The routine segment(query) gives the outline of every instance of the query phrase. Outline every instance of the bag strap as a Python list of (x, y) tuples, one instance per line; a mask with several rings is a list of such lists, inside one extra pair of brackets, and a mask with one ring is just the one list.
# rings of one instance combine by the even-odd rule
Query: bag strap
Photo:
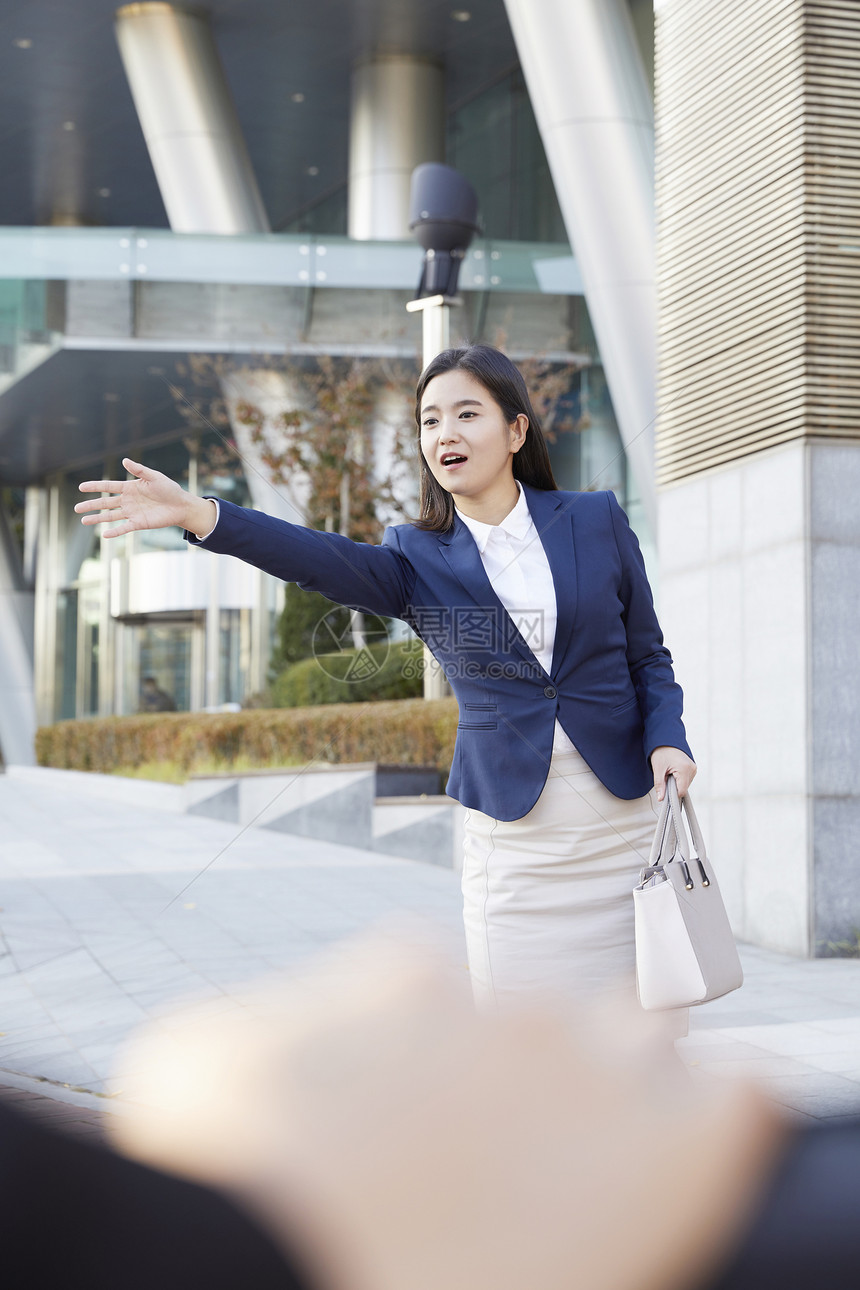
[[(691, 861), (690, 837), (692, 840), (692, 850), (698, 858), (698, 865), (703, 882), (708, 886), (708, 879), (706, 870), (707, 854), (704, 840), (689, 792), (681, 800), (674, 776), (670, 772), (666, 780), (666, 792), (660, 809), (648, 862), (649, 868), (659, 867), (677, 858), (688, 874)], [(689, 837), (684, 821), (685, 815), (689, 829)]]
[(687, 831), (683, 821), (681, 804), (676, 782), (674, 777), (671, 773), (666, 776), (666, 791), (665, 798), (669, 801), (671, 817), (675, 835), (677, 851), (681, 859), (689, 865), (690, 857), (690, 848)]
[(681, 803), (674, 776), (670, 773), (667, 777), (667, 798), (671, 804), (671, 814), (673, 829), (675, 835), (679, 862), (683, 871), (687, 888), (692, 889), (693, 883), (690, 870), (691, 854), (686, 828), (683, 822), (683, 813), (687, 817), (701, 883), (705, 887), (710, 887), (710, 877), (707, 865), (707, 855), (703, 836), (688, 792)]
[(671, 804), (672, 819), (678, 842), (678, 847), (683, 859), (690, 861), (690, 851), (687, 832), (683, 822), (683, 815), (686, 817), (693, 848), (700, 861), (707, 861), (707, 855), (703, 835), (688, 791), (683, 800), (680, 799), (674, 775), (670, 773), (667, 777), (667, 795)]
[(699, 859), (703, 863), (707, 861), (707, 853), (704, 838), (688, 791), (682, 801), (682, 806), (688, 822), (694, 850)]
[(648, 868), (654, 868), (666, 863), (671, 859), (672, 852), (670, 847), (674, 829), (671, 817), (671, 808), (668, 793), (661, 804), (648, 862)]

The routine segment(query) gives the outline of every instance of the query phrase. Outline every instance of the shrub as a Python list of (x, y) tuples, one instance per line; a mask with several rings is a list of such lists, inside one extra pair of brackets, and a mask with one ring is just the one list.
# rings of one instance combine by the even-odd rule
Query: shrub
[(305, 659), (292, 665), (277, 677), (270, 688), (269, 695), (273, 707), (303, 707), (321, 704), (367, 702), (419, 697), (423, 689), (422, 673), (423, 645), (418, 639), (371, 645), (360, 651), (347, 650)]
[(334, 603), (319, 593), (302, 589), (296, 583), (286, 583), (284, 587), (284, 607), (278, 619), (276, 644), (271, 661), (272, 672), (278, 674), (298, 661), (313, 656), (315, 634), (321, 620), (325, 619), (330, 623), (332, 632), (340, 639), (349, 629), (351, 611)]
[(458, 715), (455, 698), (427, 701), (419, 698), (379, 702), (325, 704), (317, 707), (256, 710), (222, 714), (164, 713), (65, 721), (39, 728), (35, 741), (39, 765), (103, 773), (119, 773), (160, 762), (173, 764), (182, 775), (215, 769), (230, 770), (237, 762), (245, 768), (266, 768), (319, 761), (336, 764), (375, 761), (388, 764), (435, 765), (446, 775), (452, 759)]
[(832, 939), (826, 939), (818, 942), (817, 946), (818, 956), (825, 958), (849, 958), (860, 959), (860, 928), (854, 927), (849, 938), (836, 940)]

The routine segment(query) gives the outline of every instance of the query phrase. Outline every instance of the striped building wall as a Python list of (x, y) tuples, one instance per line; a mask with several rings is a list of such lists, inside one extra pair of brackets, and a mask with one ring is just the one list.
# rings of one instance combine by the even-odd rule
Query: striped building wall
[(667, 484), (802, 436), (860, 437), (860, 6), (853, 0), (664, 0), (656, 8), (656, 81), (659, 332), (658, 484)]
[(685, 720), (699, 769), (695, 792), (735, 929), (744, 940), (801, 955), (822, 955), (855, 941), (860, 922), (860, 285), (860, 0), (659, 0), (655, 5), (659, 340), (657, 457), (661, 620), (685, 694)]

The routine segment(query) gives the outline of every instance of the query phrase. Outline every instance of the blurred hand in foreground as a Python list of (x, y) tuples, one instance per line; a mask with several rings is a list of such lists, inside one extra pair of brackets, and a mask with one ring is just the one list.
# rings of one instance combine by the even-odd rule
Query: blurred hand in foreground
[(167, 476), (125, 457), (122, 464), (133, 477), (126, 481), (112, 480), (87, 481), (79, 485), (79, 492), (107, 494), (75, 505), (75, 512), (81, 515), (83, 525), (116, 524), (114, 528), (103, 531), (105, 537), (118, 537), (133, 531), (162, 528), (176, 525), (202, 536), (214, 528), (217, 509), (212, 501), (188, 493)]
[(177, 1013), (142, 1032), (126, 1054), (127, 1092), (142, 1104), (136, 1118), (116, 1118), (112, 1128), (119, 1148), (138, 1159), (232, 1192), (306, 1267), (322, 1290), (572, 1290), (664, 1290), (697, 1285), (729, 1246), (769, 1172), (785, 1131), (776, 1113), (757, 1091), (735, 1085), (702, 1091), (678, 1066), (666, 1068), (666, 1043), (642, 1012), (563, 1019), (539, 1003), (476, 1016), (468, 990), (421, 952), (393, 947), (390, 941), (354, 944), (297, 981), (273, 984), (230, 1014)]

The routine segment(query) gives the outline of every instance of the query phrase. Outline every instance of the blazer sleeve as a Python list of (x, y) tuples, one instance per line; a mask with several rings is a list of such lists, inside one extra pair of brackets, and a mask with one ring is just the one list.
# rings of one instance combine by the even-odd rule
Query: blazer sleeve
[(202, 540), (186, 531), (185, 537), (192, 544), (217, 553), (233, 555), (285, 581), (295, 582), (304, 589), (316, 591), (344, 606), (395, 618), (404, 618), (416, 580), (416, 571), (401, 550), (396, 528), (386, 528), (381, 546), (356, 542), (341, 535), (304, 527), (219, 499), (219, 518), (213, 531)]
[(707, 1290), (757, 1290), (772, 1286), (784, 1290), (809, 1290), (820, 1287), (830, 1290), (855, 1290), (860, 1272), (860, 1234), (857, 1219), (857, 1198), (860, 1187), (860, 1120), (854, 1119), (846, 1123), (833, 1121), (800, 1130), (790, 1145), (763, 1197), (748, 1219), (748, 1228), (718, 1277), (708, 1283)]
[(612, 492), (606, 493), (622, 571), (621, 596), (624, 607), (623, 616), (627, 639), (627, 662), (644, 721), (644, 744), (647, 758), (658, 746), (678, 747), (692, 757), (682, 720), (683, 692), (674, 677), (671, 655), (664, 644), (639, 543), (623, 510)]
[(62, 1285), (64, 1290), (185, 1290), (189, 1287), (226, 1290), (249, 1286), (256, 1290), (314, 1290), (315, 1281), (250, 1217), (221, 1193), (139, 1165), (107, 1150), (39, 1126), (31, 1119), (0, 1106), (0, 1204), (3, 1216), (2, 1278), (6, 1290)]

